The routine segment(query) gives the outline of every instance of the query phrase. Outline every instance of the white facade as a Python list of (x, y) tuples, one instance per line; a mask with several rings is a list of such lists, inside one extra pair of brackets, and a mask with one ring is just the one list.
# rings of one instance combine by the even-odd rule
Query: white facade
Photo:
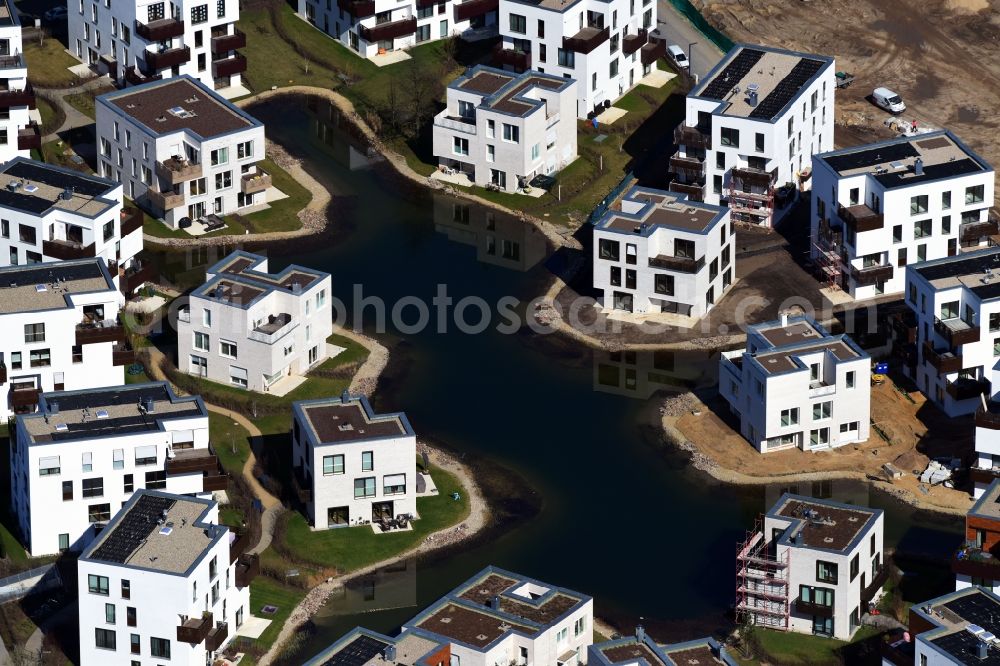
[(578, 81), (576, 116), (581, 119), (591, 117), (621, 97), (644, 77), (657, 69), (656, 59), (665, 56), (666, 42), (648, 39), (648, 33), (657, 28), (657, 4), (652, 0), (594, 0), (523, 2), (519, 0), (502, 0), (499, 9), (499, 29), (502, 39), (501, 50), (494, 53), (494, 65), (518, 71), (531, 69)]
[(536, 174), (552, 175), (577, 158), (577, 132), (575, 112), (577, 81), (531, 71), (518, 75), (486, 67), (478, 66), (450, 83), (447, 90), (447, 107), (434, 117), (433, 150), (441, 165), (465, 172), (476, 185), (492, 184), (505, 191), (514, 192), (530, 182)]
[(11, 453), (11, 499), (25, 545), (32, 556), (52, 555), (67, 550), (81, 551), (94, 539), (97, 532), (138, 489), (158, 489), (180, 494), (210, 494), (213, 482), (222, 482), (214, 489), (225, 489), (225, 478), (219, 474), (217, 460), (209, 448), (208, 414), (199, 397), (177, 398), (166, 383), (154, 383), (49, 393), (41, 395), (38, 413), (18, 417)]
[(835, 77), (835, 65), (832, 57), (800, 53), (762, 46), (736, 45), (687, 97), (685, 122), (675, 130), (678, 151), (671, 159), (671, 171), (676, 175), (670, 189), (716, 205), (729, 205), (734, 221), (769, 227), (777, 223), (776, 212), (781, 208), (777, 190), (786, 184), (806, 188), (809, 184), (808, 175), (813, 155), (833, 149)]
[(212, 663), (250, 614), (249, 583), (256, 561), (240, 554), (237, 540), (226, 526), (219, 525), (217, 502), (148, 490), (136, 493), (78, 560), (78, 592), (81, 666), (131, 666), (135, 663), (163, 663), (199, 666)]
[(0, 418), (6, 419), (17, 413), (29, 413), (37, 407), (39, 393), (54, 390), (80, 390), (120, 384), (124, 381), (123, 365), (132, 361), (125, 349), (124, 329), (116, 322), (123, 299), (101, 259), (88, 259), (33, 266), (0, 268), (0, 328), (4, 333), (0, 341)]
[(27, 79), (27, 64), (24, 58), (19, 13), (13, 2), (6, 0), (0, 5), (0, 79), (0, 107), (3, 117), (0, 121), (0, 162), (5, 162), (15, 157), (30, 157), (30, 148), (41, 148), (39, 125), (30, 121), (29, 112), (36, 107), (34, 92)]
[[(906, 272), (906, 302), (915, 314), (917, 322), (917, 357), (915, 366), (908, 371), (926, 397), (950, 416), (971, 414), (982, 404), (983, 396), (995, 395), (999, 387), (991, 389), (990, 380), (1000, 358), (1000, 291), (995, 270), (1000, 269), (1000, 249), (992, 248), (908, 266)], [(983, 449), (989, 448), (984, 437)]]
[(386, 0), (298, 0), (297, 9), (298, 15), (329, 36), (363, 57), (370, 58), (389, 52), (452, 37), (459, 37), (472, 41), (496, 37), (498, 0), (443, 0), (436, 2), (413, 0), (403, 3)]
[(785, 494), (770, 510), (738, 553), (738, 597), (737, 612), (754, 624), (776, 629), (824, 635), (848, 641), (873, 603), (878, 599), (887, 574), (883, 558), (884, 532), (883, 511), (795, 495)]
[(293, 403), (292, 452), (296, 482), (304, 492), (307, 516), (313, 529), (335, 528), (391, 520), (407, 513), (416, 518), (417, 471), (416, 466), (416, 437), (404, 413), (376, 415), (364, 396), (351, 396), (346, 393), (341, 397)]
[(95, 257), (102, 257), (110, 269), (116, 286), (120, 283), (119, 272), (134, 268), (133, 258), (143, 249), (142, 220), (133, 215), (134, 211), (122, 209), (122, 187), (116, 182), (51, 165), (18, 157), (0, 167), (0, 215), (0, 266), (34, 264), (44, 262)]
[(195, 77), (212, 89), (241, 87), (241, 72), (246, 71), (246, 59), (236, 50), (245, 46), (245, 36), (235, 27), (239, 16), (239, 0), (219, 0), (209, 3), (202, 0), (181, 0), (177, 3), (158, 0), (129, 0), (125, 2), (68, 0), (68, 41), (70, 53), (102, 74), (107, 74), (118, 84), (137, 84), (184, 75)]
[(328, 357), (327, 339), (332, 333), (332, 316), (328, 300), (331, 288), (330, 274), (294, 265), (275, 273), (268, 273), (267, 258), (238, 250), (205, 271), (207, 282), (189, 295), (187, 308), (178, 312), (178, 368), (185, 372), (253, 391), (266, 392), (276, 383), (287, 377), (302, 375)]
[(985, 247), (988, 237), (998, 232), (996, 222), (989, 219), (989, 209), (993, 202), (994, 170), (948, 131), (941, 131), (825, 153), (814, 158), (811, 224), (811, 257), (821, 268), (824, 278), (857, 299), (904, 292), (906, 265), (956, 255), (963, 248)]
[(746, 349), (723, 353), (720, 358), (719, 391), (741, 422), (741, 433), (761, 453), (795, 447), (810, 451), (823, 450), (868, 440), (870, 431), (870, 357), (845, 335), (833, 336), (809, 318), (783, 316), (782, 320), (748, 327)]
[(103, 95), (96, 99), (96, 116), (99, 172), (105, 177), (120, 182), (126, 194), (175, 229), (184, 217), (196, 222), (209, 216), (237, 213), (266, 203), (270, 177), (257, 166), (265, 156), (265, 132), (262, 124), (194, 78), (184, 76), (164, 81), (158, 81)]
[(687, 200), (684, 196), (654, 189), (633, 187), (594, 225), (593, 260), (594, 288), (603, 291), (602, 304), (606, 310), (622, 310), (637, 314), (674, 313), (695, 319), (702, 317), (727, 293), (735, 279), (734, 230), (728, 209)]

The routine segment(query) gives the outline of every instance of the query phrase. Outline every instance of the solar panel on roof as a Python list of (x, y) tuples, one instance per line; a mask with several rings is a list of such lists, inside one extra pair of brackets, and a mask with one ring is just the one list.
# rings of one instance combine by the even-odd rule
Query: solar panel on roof
[(90, 392), (84, 392), (60, 395), (58, 399), (60, 406), (63, 410), (73, 410), (99, 406), (104, 407), (134, 404), (150, 399), (157, 401), (166, 401), (170, 399), (166, 388), (161, 383), (148, 386), (140, 386), (135, 388), (123, 387), (116, 387), (111, 390), (105, 390)]
[(916, 157), (919, 153), (909, 141), (880, 145), (864, 150), (854, 151), (844, 154), (825, 157), (825, 161), (835, 170), (840, 172), (873, 166), (887, 162), (903, 160), (912, 157)]
[(961, 159), (953, 161), (923, 166), (923, 175), (918, 175), (907, 170), (903, 171), (897, 171), (881, 174), (874, 174), (874, 178), (886, 188), (890, 188), (902, 185), (909, 186), (923, 182), (975, 173), (982, 170), (980, 165), (972, 159)]
[(707, 98), (722, 100), (731, 92), (732, 88), (740, 82), (743, 78), (765, 55), (764, 51), (754, 49), (744, 48), (737, 54), (733, 58), (718, 75), (707, 84), (699, 96)]
[(369, 636), (360, 635), (330, 658), (323, 662), (323, 666), (362, 666), (370, 660), (382, 654), (384, 650), (389, 644)]
[(978, 591), (947, 602), (943, 605), (957, 614), (966, 621), (974, 624), (995, 635), (1000, 635), (1000, 604)]
[(802, 58), (791, 70), (763, 100), (749, 114), (749, 118), (773, 119), (786, 107), (788, 103), (798, 95), (805, 83), (809, 81), (822, 67), (825, 63), (817, 60)]
[(973, 666), (1000, 666), (1000, 650), (995, 646), (991, 645), (987, 646), (986, 658), (981, 658), (977, 655), (983, 640), (964, 630), (960, 630), (931, 640), (932, 644), (954, 658), (958, 663)]
[(176, 503), (175, 499), (153, 495), (143, 494), (119, 520), (115, 527), (91, 554), (91, 559), (119, 563), (125, 563), (136, 549), (143, 543), (158, 526), (157, 520)]
[(11, 209), (25, 212), (36, 215), (39, 215), (50, 209), (55, 202), (40, 197), (14, 192), (5, 188), (0, 190), (0, 205)]
[(99, 278), (103, 276), (96, 260), (87, 262), (68, 264), (57, 262), (36, 265), (32, 267), (19, 267), (0, 271), (0, 287), (6, 287), (14, 283), (20, 286), (44, 284), (56, 282), (61, 280), (70, 281)]
[(67, 173), (34, 163), (21, 162), (12, 165), (3, 171), (8, 175), (47, 184), (60, 189), (72, 188), (77, 193), (87, 196), (96, 196), (105, 192), (110, 188), (108, 184), (82, 175)]

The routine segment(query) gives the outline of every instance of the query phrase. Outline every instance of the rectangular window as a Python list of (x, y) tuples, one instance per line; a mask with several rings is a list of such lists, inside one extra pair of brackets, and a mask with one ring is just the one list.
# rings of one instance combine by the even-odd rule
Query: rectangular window
[(502, 123), (503, 131), (503, 140), (508, 142), (517, 143), (519, 142), (519, 127), (506, 123)]
[(374, 467), (373, 456), (373, 452), (367, 451), (362, 453), (362, 471), (373, 471)]
[(991, 332), (1000, 331), (1000, 312), (996, 313), (990, 313), (988, 319), (989, 325), (989, 329)]
[(832, 403), (828, 401), (827, 402), (817, 403), (813, 404), (813, 420), (821, 420), (830, 418), (831, 416)]
[(126, 474), (123, 478), (123, 492), (130, 493), (134, 491), (134, 480), (133, 474)]
[(157, 447), (154, 445), (143, 445), (135, 448), (135, 465), (138, 466), (154, 465), (157, 461)]
[(821, 582), (836, 584), (838, 581), (838, 564), (819, 560), (816, 563), (816, 581)]
[(194, 349), (201, 351), (209, 351), (210, 347), (210, 338), (208, 334), (200, 332), (194, 332), (193, 345)]
[(61, 470), (60, 461), (60, 456), (48, 456), (39, 459), (39, 476), (56, 475), (60, 474)]
[(941, 202), (941, 206), (942, 210), (947, 210), (951, 208), (951, 204), (952, 194), (949, 190), (945, 192), (942, 192)]
[(111, 516), (110, 504), (104, 503), (105, 504), (88, 505), (88, 519), (90, 523), (96, 523), (109, 521)]
[(161, 470), (162, 471), (151, 471), (145, 473), (145, 488), (152, 490), (162, 490), (166, 489), (166, 472)]
[(225, 171), (215, 175), (215, 189), (217, 190), (226, 189), (232, 187), (233, 182), (232, 177), (232, 171)]
[(510, 14), (509, 17), (509, 28), (511, 32), (519, 34), (526, 34), (526, 19), (524, 15)]
[(114, 650), (116, 649), (116, 635), (115, 631), (101, 628), (96, 628), (95, 631), (96, 647), (101, 649)]
[(932, 221), (928, 218), (927, 220), (914, 221), (914, 238), (918, 239), (930, 236), (932, 233)]
[(614, 261), (620, 261), (620, 245), (618, 241), (616, 241), (605, 239), (600, 239), (599, 244), (599, 258)]
[(109, 624), (116, 624), (116, 608), (114, 604), (110, 603), (105, 603), (105, 622)]
[(231, 358), (237, 358), (237, 344), (233, 342), (222, 340), (220, 343), (220, 355)]
[(191, 23), (196, 24), (205, 23), (208, 19), (208, 4), (192, 7), (191, 12)]
[(124, 467), (124, 449), (115, 449), (113, 452), (113, 470), (122, 470)]
[(469, 144), (468, 139), (459, 137), (453, 137), (453, 154), (469, 156)]
[(726, 146), (739, 147), (739, 129), (723, 127), (720, 130), (721, 145)]
[(855, 554), (850, 563), (850, 580), (853, 581), (857, 576), (859, 572), (859, 554)]
[(21, 352), (11, 352), (11, 368), (17, 370), (22, 369), (22, 356)]
[(171, 644), (169, 639), (150, 637), (150, 649), (152, 657), (167, 659), (171, 659)]
[(665, 295), (674, 295), (674, 276), (663, 274), (654, 274), (654, 292)]
[(376, 477), (366, 477), (364, 478), (358, 478), (354, 480), (354, 497), (357, 499), (375, 497), (376, 491)]
[(780, 414), (781, 426), (797, 425), (799, 421), (799, 412), (798, 408), (783, 409)]
[(829, 427), (810, 431), (810, 444), (814, 447), (824, 446), (829, 444)]
[(982, 184), (965, 188), (965, 204), (971, 204), (980, 203), (984, 201), (985, 186)]
[(323, 456), (323, 474), (327, 475), (344, 474), (344, 462), (345, 458), (343, 454), (339, 455)]
[(105, 596), (109, 596), (109, 577), (90, 574), (88, 577), (88, 589), (89, 593)]
[(36, 343), (45, 341), (45, 323), (35, 323), (33, 324), (24, 324), (24, 340), (26, 344)]
[(248, 158), (253, 156), (253, 141), (245, 141), (247, 142), (242, 142), (237, 145), (237, 153), (238, 159), (243, 159)]
[(69, 501), (73, 500), (73, 481), (63, 481), (62, 484), (62, 495), (63, 501)]
[(30, 367), (34, 368), (39, 367), (49, 367), (51, 364), (51, 359), (50, 350), (46, 348), (47, 349), (31, 350), (29, 353), (29, 357)]
[(855, 384), (855, 379), (856, 375), (855, 371), (848, 371), (845, 376), (846, 386), (848, 388), (854, 388)]
[(913, 215), (926, 213), (928, 209), (928, 195), (919, 195), (911, 197), (910, 208), (910, 214)]
[[(140, 634), (130, 634), (130, 654), (137, 655), (141, 654), (141, 643)], [(133, 660), (131, 664), (139, 664), (139, 662)], [(134, 624), (129, 626), (135, 626)]]
[(87, 473), (92, 472), (92, 461), (93, 457), (91, 452), (86, 452), (82, 454), (82, 472)]
[(557, 51), (557, 55), (558, 65), (570, 69), (575, 68), (575, 51), (559, 48)]
[(82, 495), (84, 498), (103, 497), (103, 477), (95, 477), (97, 478), (85, 479), (82, 480)]
[(133, 627), (137, 626), (137, 612), (135, 607), (126, 607), (126, 622), (127, 626)]
[(122, 599), (131, 599), (130, 593), (131, 591), (130, 580), (126, 579), (122, 579), (120, 589), (121, 587), (121, 595)]
[(383, 495), (400, 495), (406, 493), (406, 474), (396, 474), (394, 475), (386, 475), (383, 479)]

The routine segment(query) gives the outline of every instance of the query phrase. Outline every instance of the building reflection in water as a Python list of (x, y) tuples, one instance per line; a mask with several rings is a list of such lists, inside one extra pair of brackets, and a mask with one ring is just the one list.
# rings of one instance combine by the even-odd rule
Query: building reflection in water
[(517, 271), (527, 271), (544, 259), (548, 251), (547, 241), (542, 233), (536, 227), (513, 216), (482, 206), (475, 206), (445, 195), (434, 195), (434, 216), (435, 230), (455, 242), (475, 247), (477, 261)]

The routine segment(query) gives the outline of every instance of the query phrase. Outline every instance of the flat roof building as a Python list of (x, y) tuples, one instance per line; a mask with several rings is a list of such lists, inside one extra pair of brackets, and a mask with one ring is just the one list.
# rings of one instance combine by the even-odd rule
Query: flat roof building
[[(952, 559), (951, 566), (956, 578), (956, 589), (962, 589), (977, 585), (983, 586), (995, 592), (1000, 592), (1000, 510), (1000, 479), (994, 476), (984, 489), (977, 492), (978, 499), (965, 516), (965, 542)], [(978, 487), (982, 481), (974, 478)]]
[(633, 635), (607, 641), (591, 645), (588, 650), (587, 666), (688, 666), (694, 664), (698, 666), (736, 666), (736, 662), (728, 655), (726, 648), (710, 637), (674, 644), (658, 644), (639, 626)]
[(0, 121), (0, 164), (16, 157), (29, 158), (31, 149), (41, 149), (41, 135), (39, 125), (30, 119), (30, 112), (36, 108), (36, 99), (33, 88), (28, 80), (27, 62), (23, 54), (22, 31), (18, 10), (12, 0), (3, 0), (0, 4), (0, 55), (0, 108), (3, 117)]

